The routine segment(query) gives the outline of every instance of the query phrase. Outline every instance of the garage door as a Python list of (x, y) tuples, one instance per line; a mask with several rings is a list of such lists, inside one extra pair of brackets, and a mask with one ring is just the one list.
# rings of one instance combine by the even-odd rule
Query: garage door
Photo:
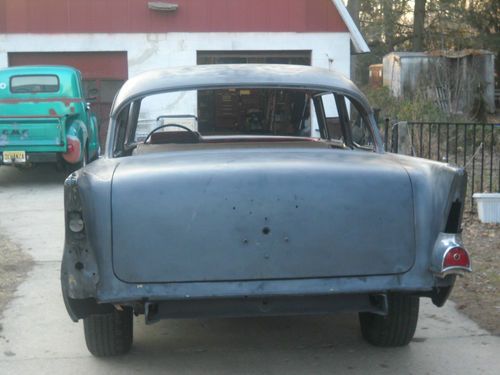
[(91, 99), (92, 109), (98, 119), (100, 127), (100, 135), (101, 145), (104, 145), (106, 137), (110, 109), (115, 95), (119, 89), (128, 77), (128, 73), (127, 52), (52, 52), (48, 53), (8, 53), (9, 66), (34, 65), (65, 65), (74, 67), (81, 71), (83, 77), (85, 94), (87, 98)]
[(309, 50), (301, 50), (289, 51), (284, 50), (280, 51), (197, 51), (197, 61), (198, 65), (211, 64), (244, 64), (248, 63), (267, 64), (283, 64), (306, 65), (311, 65), (311, 56), (312, 52)]
[[(198, 92), (198, 129), (204, 134), (220, 134), (224, 132), (230, 134), (254, 118), (259, 117), (270, 117), (273, 112), (271, 123), (275, 123), (279, 117), (280, 108), (289, 108), (291, 102), (304, 103), (305, 96), (293, 98), (286, 96), (281, 96), (260, 90), (206, 90)], [(311, 65), (311, 50), (284, 51), (197, 51), (197, 65), (214, 64), (280, 64)], [(262, 112), (261, 108), (264, 108), (267, 115)], [(299, 104), (297, 108), (305, 106)]]

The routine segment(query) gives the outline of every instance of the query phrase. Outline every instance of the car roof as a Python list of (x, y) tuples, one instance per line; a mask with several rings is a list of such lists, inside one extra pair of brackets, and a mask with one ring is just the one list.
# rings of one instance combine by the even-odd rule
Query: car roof
[(128, 80), (120, 90), (116, 97), (110, 115), (115, 116), (122, 108), (134, 100), (140, 99), (146, 96), (163, 92), (180, 91), (203, 89), (230, 88), (235, 87), (242, 88), (246, 87), (259, 88), (271, 87), (308, 89), (323, 91), (334, 91), (354, 97), (364, 105), (367, 111), (371, 111), (366, 98), (353, 82), (334, 70), (330, 70), (307, 66), (271, 64), (221, 64), (219, 65), (202, 65), (187, 67), (179, 67), (149, 71), (138, 75)]

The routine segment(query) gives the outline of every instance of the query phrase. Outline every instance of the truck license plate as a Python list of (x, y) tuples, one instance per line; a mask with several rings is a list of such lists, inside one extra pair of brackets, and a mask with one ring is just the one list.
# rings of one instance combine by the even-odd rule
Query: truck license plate
[(3, 162), (6, 163), (10, 163), (13, 161), (17, 163), (22, 163), (26, 162), (26, 155), (25, 151), (4, 151), (3, 154)]

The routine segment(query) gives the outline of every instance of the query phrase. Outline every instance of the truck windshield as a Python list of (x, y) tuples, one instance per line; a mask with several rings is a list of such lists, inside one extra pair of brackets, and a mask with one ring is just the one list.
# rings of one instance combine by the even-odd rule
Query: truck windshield
[(59, 78), (55, 75), (21, 75), (17, 76), (13, 76), (10, 81), (10, 91), (13, 93), (38, 93), (57, 92), (59, 89)]

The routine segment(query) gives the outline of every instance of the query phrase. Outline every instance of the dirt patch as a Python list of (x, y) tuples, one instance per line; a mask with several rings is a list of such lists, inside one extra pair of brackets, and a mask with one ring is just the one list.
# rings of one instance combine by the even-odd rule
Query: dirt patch
[(0, 318), (7, 304), (12, 298), (19, 284), (22, 282), (33, 265), (33, 261), (31, 257), (23, 252), (19, 247), (8, 240), (5, 236), (0, 233)]
[(463, 240), (472, 257), (473, 273), (458, 280), (450, 298), (457, 303), (457, 308), (474, 320), (482, 327), (496, 335), (500, 335), (500, 274), (499, 270), (500, 264), (500, 224), (483, 224), (478, 220), (476, 215), (468, 214), (464, 216), (464, 225)]

